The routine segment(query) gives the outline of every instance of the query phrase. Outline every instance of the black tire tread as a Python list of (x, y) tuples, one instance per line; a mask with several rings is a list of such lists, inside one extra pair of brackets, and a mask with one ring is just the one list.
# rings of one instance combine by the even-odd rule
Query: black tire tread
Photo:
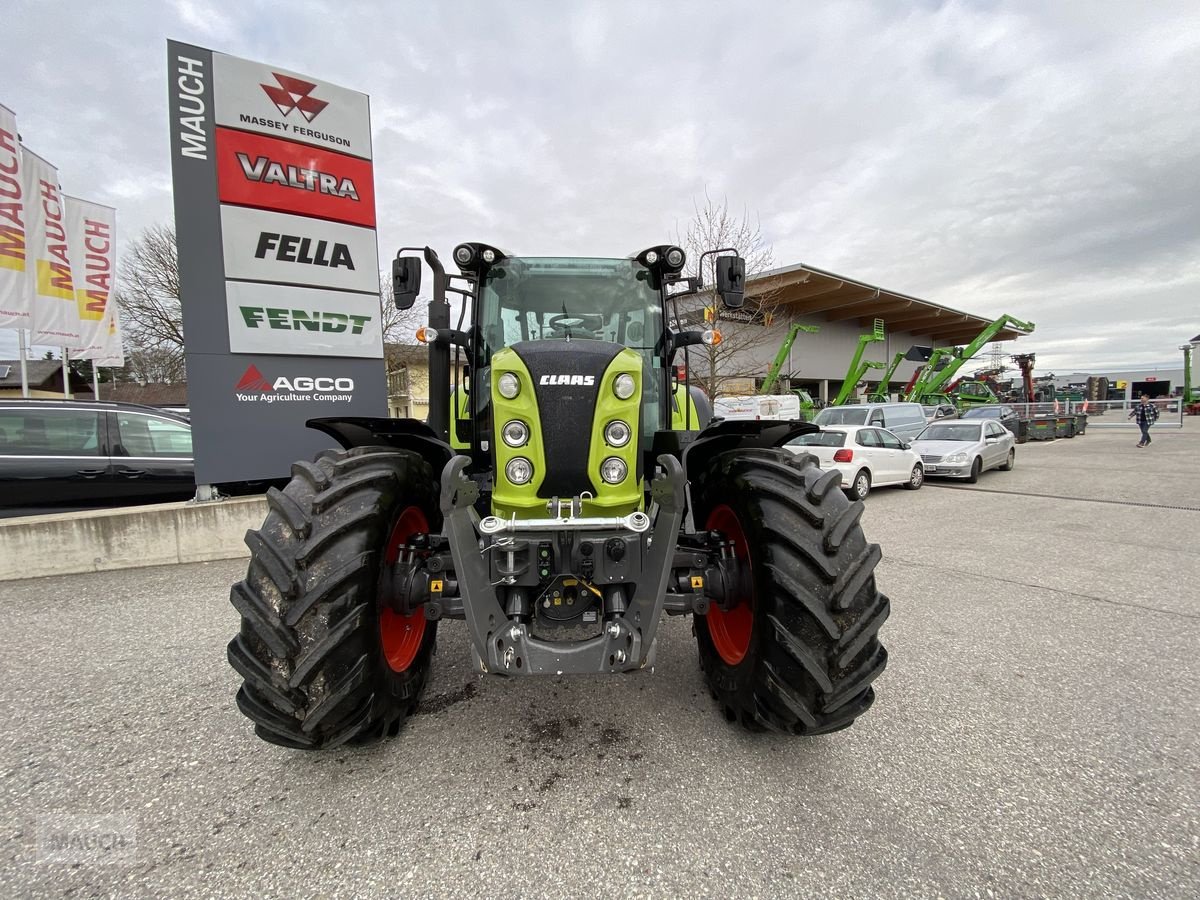
[(255, 723), (255, 733), (273, 744), (303, 750), (329, 749), (347, 742), (395, 735), (425, 686), (437, 628), (430, 622), (417, 660), (407, 673), (389, 673), (379, 645), (376, 600), (382, 548), (394, 514), (410, 502), (423, 508), (433, 530), (439, 527), (436, 480), (430, 466), (414, 452), (374, 447), (323, 452), (312, 462), (296, 462), (288, 486), (267, 494), (268, 514), (263, 526), (245, 535), (252, 556), (245, 579), (233, 586), (229, 598), (243, 619), (240, 632), (228, 645), (227, 658), (244, 681), (237, 695), (237, 707)]
[(848, 500), (840, 488), (840, 473), (820, 470), (809, 457), (794, 457), (786, 451), (756, 450), (723, 452), (693, 481), (696, 522), (702, 528), (712, 507), (728, 503), (737, 513), (749, 542), (755, 588), (755, 625), (745, 660), (731, 667), (715, 652), (705, 616), (695, 619), (701, 663), (711, 691), (728, 718), (751, 730), (766, 729), (800, 735), (825, 734), (848, 726), (871, 706), (875, 696), (872, 684), (886, 665), (887, 655), (877, 636), (890, 613), (889, 599), (878, 591), (873, 573), (882, 556), (878, 545), (867, 542), (861, 528), (862, 502)]

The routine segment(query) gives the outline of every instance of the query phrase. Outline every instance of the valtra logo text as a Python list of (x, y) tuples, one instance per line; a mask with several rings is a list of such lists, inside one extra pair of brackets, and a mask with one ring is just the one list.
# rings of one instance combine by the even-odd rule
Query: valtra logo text
[(294, 110), (298, 110), (310, 124), (329, 103), (311, 96), (317, 84), (277, 73), (272, 73), (279, 86), (266, 84), (260, 85), (285, 118)]
[(355, 384), (353, 378), (345, 377), (278, 376), (273, 381), (264, 376), (256, 365), (250, 364), (235, 386), (235, 397), (240, 402), (261, 402), (265, 403), (305, 401), (316, 402), (348, 402), (352, 400)]

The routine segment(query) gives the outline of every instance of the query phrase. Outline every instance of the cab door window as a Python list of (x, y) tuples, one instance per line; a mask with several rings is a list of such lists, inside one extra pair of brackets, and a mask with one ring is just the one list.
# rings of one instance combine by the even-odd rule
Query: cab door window
[(876, 431), (883, 447), (888, 449), (899, 450), (903, 450), (902, 442), (894, 435), (886, 431)]
[(192, 458), (192, 439), (190, 427), (178, 422), (140, 413), (120, 411), (117, 415), (119, 455), (136, 458)]
[(0, 410), (0, 455), (58, 457), (95, 457), (101, 454), (99, 435), (99, 413), (86, 410), (18, 409)]

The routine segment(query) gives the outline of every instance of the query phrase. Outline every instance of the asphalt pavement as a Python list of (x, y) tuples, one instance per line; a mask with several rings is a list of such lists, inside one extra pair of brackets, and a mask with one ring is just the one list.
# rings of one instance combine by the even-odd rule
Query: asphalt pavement
[[(7, 722), (0, 743), (0, 807), (8, 832), (0, 852), (2, 896), (990, 897), (1196, 897), (1200, 885), (1200, 422), (1182, 431), (1159, 430), (1150, 449), (1136, 449), (1136, 432), (1092, 430), (1078, 439), (1020, 446), (1013, 473), (987, 473), (974, 488), (881, 489), (867, 498), (864, 528), (884, 549), (878, 577), (894, 608), (882, 635), (891, 655), (874, 708), (848, 731), (811, 739), (750, 735), (724, 722), (703, 684), (688, 619), (665, 622), (654, 675), (485, 681), (471, 672), (464, 626), (442, 623), (433, 679), (422, 708), (398, 738), (373, 748), (306, 755), (261, 743), (232, 703), (238, 680), (223, 658), (238, 621), (226, 597), (245, 564), (234, 560), (0, 584), (0, 698)], [(85, 862), (56, 861), (48, 834), (95, 830), (104, 814), (116, 814), (121, 848), (70, 845)]]

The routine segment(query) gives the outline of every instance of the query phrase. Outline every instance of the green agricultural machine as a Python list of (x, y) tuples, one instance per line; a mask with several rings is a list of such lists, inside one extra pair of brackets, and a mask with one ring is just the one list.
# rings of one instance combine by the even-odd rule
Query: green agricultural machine
[[(767, 395), (771, 393), (788, 358), (791, 349), (799, 333), (819, 333), (819, 326), (812, 326), (799, 323), (793, 323), (779, 349), (758, 391), (759, 395)], [(815, 414), (817, 404), (808, 392), (800, 389), (793, 389), (792, 393), (800, 399), (801, 415), (805, 421), (811, 421)]]
[(885, 369), (886, 363), (862, 359), (867, 346), (872, 343), (881, 342), (886, 339), (884, 320), (875, 318), (872, 332), (860, 336), (841, 388), (830, 405), (837, 406), (845, 405), (855, 394), (857, 386), (869, 369)]
[[(887, 655), (877, 635), (890, 610), (872, 574), (881, 554), (858, 526), (862, 508), (839, 491), (841, 476), (782, 446), (816, 426), (795, 422), (723, 421), (708, 425), (674, 409), (673, 361), (680, 348), (716, 339), (712, 332), (670, 328), (668, 286), (687, 296), (705, 289), (700, 280), (682, 276), (686, 254), (676, 246), (656, 246), (624, 259), (514, 257), (486, 244), (464, 243), (452, 253), (460, 274), (448, 275), (433, 250), (419, 247), (432, 277), (428, 340), (431, 394), (429, 419), (325, 418), (308, 422), (343, 447), (295, 464), (289, 485), (268, 493), (269, 512), (263, 526), (246, 534), (251, 556), (246, 576), (230, 592), (242, 626), (228, 648), (228, 660), (244, 680), (236, 701), (264, 741), (312, 751), (396, 735), (428, 682), (438, 628), (445, 619), (464, 620), (476, 672), (509, 677), (636, 672), (653, 668), (662, 615), (692, 615), (700, 665), (722, 714), (749, 729), (810, 736), (845, 728), (870, 707)], [(731, 309), (743, 303), (744, 263), (733, 250), (715, 250), (715, 294)], [(409, 309), (421, 288), (423, 264), (405, 248), (392, 265), (397, 305)], [(465, 357), (465, 416), (451, 415), (451, 353)], [(466, 305), (456, 327), (452, 327), (447, 292), (459, 293)]]
[[(911, 402), (928, 403), (941, 402), (950, 394), (944, 389), (954, 378), (959, 370), (1007, 326), (1031, 334), (1035, 327), (1033, 323), (1024, 322), (1006, 314), (989, 323), (967, 346), (960, 348), (937, 348), (932, 351), (931, 358), (908, 391), (905, 399)], [(995, 403), (1000, 402), (989, 387), (986, 393), (975, 386), (974, 393), (961, 395), (967, 405), (979, 405), (979, 402)], [(957, 397), (950, 402), (957, 402)]]

